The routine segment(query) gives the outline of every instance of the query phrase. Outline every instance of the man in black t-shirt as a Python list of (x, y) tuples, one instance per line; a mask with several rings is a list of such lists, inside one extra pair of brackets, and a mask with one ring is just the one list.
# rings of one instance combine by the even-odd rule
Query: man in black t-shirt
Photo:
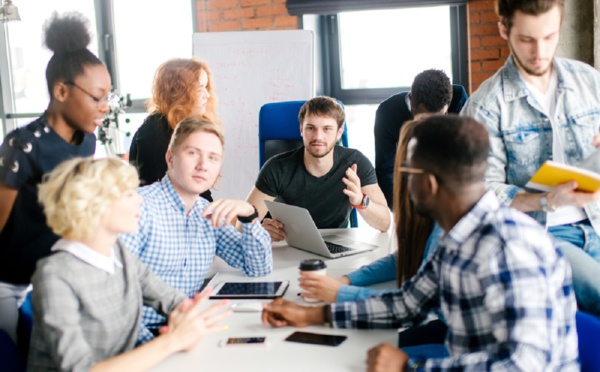
[[(356, 208), (367, 223), (374, 228), (386, 232), (390, 224), (390, 216), (383, 193), (377, 183), (374, 168), (367, 158), (357, 150), (335, 146), (344, 131), (345, 114), (340, 104), (330, 97), (316, 97), (306, 102), (302, 107), (299, 114), (300, 128), (304, 146), (298, 149), (277, 155), (267, 161), (260, 172), (254, 188), (250, 192), (247, 201), (255, 206), (259, 213), (259, 219), (263, 219), (268, 211), (264, 201), (276, 199), (287, 204), (303, 207), (309, 211), (318, 228), (338, 228), (347, 227), (352, 207)], [(265, 218), (262, 225), (269, 233), (273, 241), (282, 241), (285, 237), (285, 229), (281, 221)]]

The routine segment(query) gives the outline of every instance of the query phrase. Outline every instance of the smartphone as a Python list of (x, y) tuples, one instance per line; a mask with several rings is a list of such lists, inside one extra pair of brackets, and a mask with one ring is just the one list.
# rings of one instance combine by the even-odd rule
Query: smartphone
[(347, 337), (342, 335), (333, 335), (321, 334), (305, 332), (300, 332), (298, 331), (293, 333), (285, 339), (286, 341), (303, 343), (320, 345), (331, 346), (337, 346), (341, 344)]
[(220, 342), (219, 346), (223, 347), (244, 346), (268, 346), (269, 343), (267, 342), (266, 337), (244, 337), (240, 338), (229, 338)]

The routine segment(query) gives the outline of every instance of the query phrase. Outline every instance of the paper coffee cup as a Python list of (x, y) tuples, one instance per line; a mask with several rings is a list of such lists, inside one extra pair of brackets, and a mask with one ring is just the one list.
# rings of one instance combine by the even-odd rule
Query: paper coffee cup
[[(323, 260), (319, 259), (308, 259), (302, 261), (299, 266), (299, 270), (302, 272), (309, 272), (313, 274), (324, 276), (326, 275), (327, 267)], [(303, 297), (303, 300), (307, 302), (319, 302), (319, 299), (315, 299), (307, 298)], [(305, 293), (307, 292), (302, 292)]]

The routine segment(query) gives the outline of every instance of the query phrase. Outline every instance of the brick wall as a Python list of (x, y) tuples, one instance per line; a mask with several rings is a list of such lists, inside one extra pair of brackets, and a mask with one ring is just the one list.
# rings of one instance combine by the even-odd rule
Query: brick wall
[(482, 82), (494, 74), (504, 63), (509, 54), (509, 49), (506, 41), (499, 36), (497, 23), (499, 19), (495, 12), (495, 0), (469, 0), (467, 7), (468, 19), (469, 55), (469, 91), (472, 92), (476, 90)]
[(233, 31), (260, 30), (274, 30), (297, 29), (299, 24), (297, 16), (290, 16), (287, 11), (285, 0), (196, 0), (198, 32)]
[[(299, 24), (298, 17), (289, 15), (285, 4), (286, 0), (196, 0), (198, 32), (261, 30), (297, 29)], [(475, 91), (483, 81), (495, 73), (509, 54), (509, 50), (505, 41), (499, 36), (497, 24), (498, 19), (494, 9), (494, 0), (469, 0), (468, 6), (469, 70), (469, 92)]]

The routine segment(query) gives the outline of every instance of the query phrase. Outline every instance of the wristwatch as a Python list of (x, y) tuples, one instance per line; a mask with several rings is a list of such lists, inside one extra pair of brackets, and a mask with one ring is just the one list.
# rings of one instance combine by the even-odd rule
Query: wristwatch
[(253, 206), (255, 212), (248, 216), (239, 216), (238, 214), (237, 219), (242, 223), (250, 223), (255, 219), (258, 217), (258, 212), (255, 206)]
[(416, 372), (423, 372), (426, 364), (426, 358), (423, 356), (411, 356), (407, 363), (405, 370), (405, 371)]
[(361, 202), (361, 204), (357, 205), (351, 204), (351, 206), (357, 209), (362, 210), (366, 209), (368, 206), (370, 202), (370, 200), (368, 196), (363, 191), (363, 198)]
[(554, 212), (556, 210), (554, 206), (550, 205), (546, 195), (548, 194), (545, 194), (541, 196), (540, 200), (541, 210), (546, 213), (550, 212)]

